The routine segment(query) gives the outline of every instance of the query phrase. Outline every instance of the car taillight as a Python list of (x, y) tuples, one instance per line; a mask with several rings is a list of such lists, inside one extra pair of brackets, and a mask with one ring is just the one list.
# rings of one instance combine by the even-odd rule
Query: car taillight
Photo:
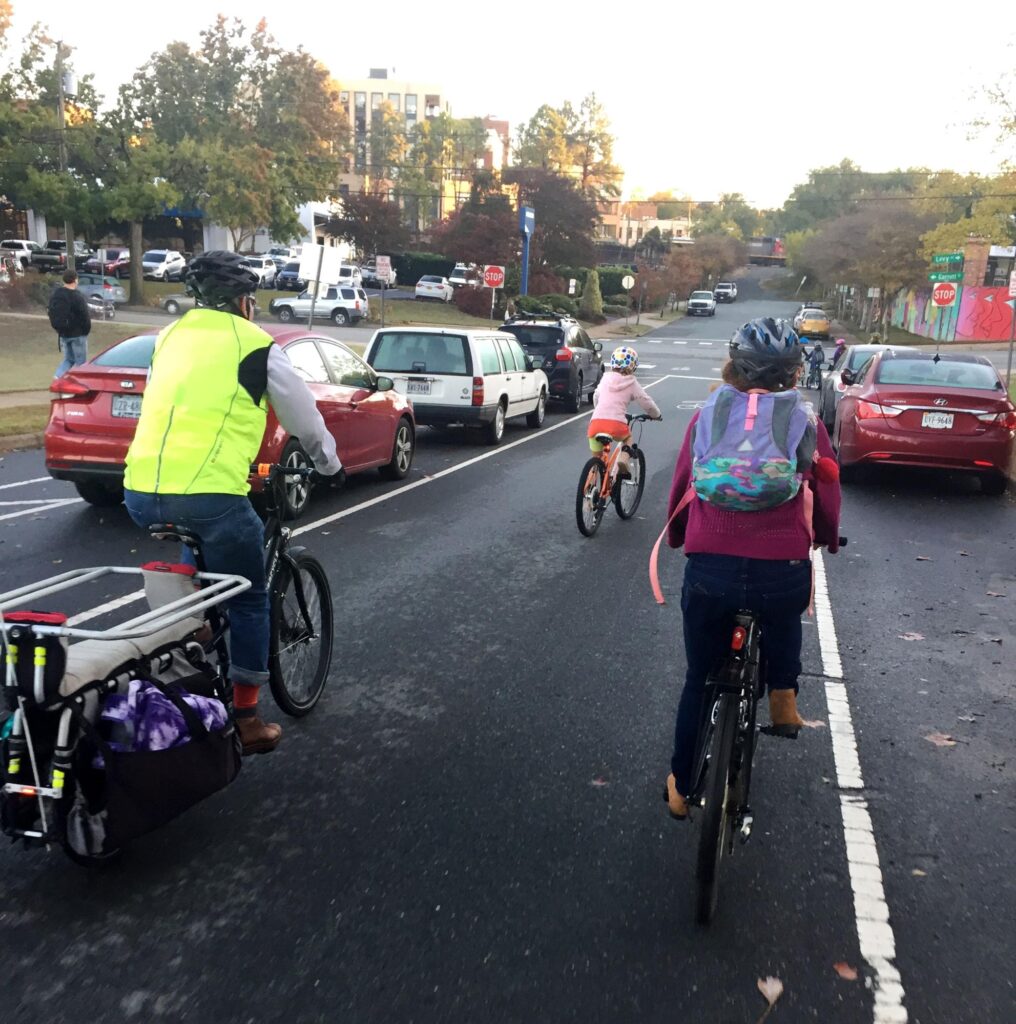
[(556, 361), (565, 362), (571, 361), (572, 357), (572, 353), (570, 349), (566, 348), (562, 348), (557, 351), (555, 357)]
[(891, 418), (900, 415), (903, 410), (894, 406), (886, 405), (881, 405), (864, 401), (858, 401), (857, 406), (857, 418), (861, 420), (876, 418), (882, 416)]
[(474, 377), (472, 383), (472, 397), (471, 404), (475, 407), (483, 406), (484, 396), (484, 381), (482, 377)]
[(747, 638), (747, 634), (744, 627), (739, 626), (734, 629), (732, 639), (731, 646), (734, 651), (739, 651), (743, 648)]
[(835, 380), (835, 388), (837, 392), (845, 392), (847, 385), (840, 379)]
[(92, 393), (90, 388), (73, 379), (63, 378), (53, 379), (49, 389), (55, 400), (64, 400), (81, 398)]
[(104, 283), (103, 286), (104, 290), (112, 290), (113, 286), (112, 285), (108, 283)]
[(1010, 411), (1011, 412), (991, 413), (978, 414), (977, 418), (983, 422), (992, 423), (1006, 430), (1016, 430), (1016, 412)]

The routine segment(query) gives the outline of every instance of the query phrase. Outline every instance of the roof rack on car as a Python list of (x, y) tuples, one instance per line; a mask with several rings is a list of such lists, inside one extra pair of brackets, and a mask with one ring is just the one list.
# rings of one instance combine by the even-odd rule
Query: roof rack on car
[(505, 322), (510, 323), (520, 321), (535, 321), (544, 320), (556, 322), (564, 320), (572, 320), (576, 319), (570, 314), (566, 313), (530, 313), (520, 312), (509, 317)]

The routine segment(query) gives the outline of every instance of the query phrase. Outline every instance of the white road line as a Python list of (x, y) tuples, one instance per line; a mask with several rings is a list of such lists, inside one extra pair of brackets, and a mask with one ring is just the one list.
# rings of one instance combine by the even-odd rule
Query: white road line
[(1, 490), (24, 486), (41, 482), (48, 482), (52, 480), (52, 478), (48, 476), (16, 482), (4, 484), (0, 485), (0, 490)]
[(908, 1019), (900, 973), (894, 963), (896, 953), (895, 940), (884, 890), (877, 845), (867, 802), (860, 792), (864, 788), (847, 690), (842, 681), (843, 673), (822, 553), (815, 551), (815, 606), (833, 751), (840, 796), (841, 810), (860, 952), (874, 974), (873, 1024), (904, 1024)]
[(46, 499), (24, 499), (6, 500), (0, 501), (0, 507), (22, 507), (32, 505), (47, 505), (61, 499), (51, 497)]
[(663, 343), (661, 339), (645, 339), (651, 344), (661, 344)]
[(697, 343), (701, 346), (712, 346), (713, 342), (709, 341), (700, 341)]
[(128, 594), (122, 597), (85, 611), (68, 619), (67, 625), (73, 627), (142, 599), (146, 595), (143, 589)]
[(8, 520), (27, 515), (32, 515), (41, 513), (78, 503), (83, 503), (83, 499), (77, 498), (67, 498), (65, 499), (54, 499), (45, 504), (23, 509), (19, 511), (0, 515), (0, 521)]
[(689, 343), (685, 340), (677, 340), (673, 342), (676, 345), (686, 345)]

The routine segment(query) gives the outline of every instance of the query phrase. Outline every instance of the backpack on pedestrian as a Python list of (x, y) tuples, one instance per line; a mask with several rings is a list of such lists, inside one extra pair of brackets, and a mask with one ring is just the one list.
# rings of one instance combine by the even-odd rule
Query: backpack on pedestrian
[(743, 392), (729, 385), (723, 385), (709, 397), (696, 423), (692, 452), (692, 488), (699, 499), (722, 510), (748, 512), (773, 508), (793, 499), (801, 488), (804, 473), (811, 467), (817, 443), (817, 429), (814, 414), (796, 389), (784, 392)]
[(60, 338), (72, 336), (72, 332), (74, 323), (71, 303), (60, 293), (68, 290), (59, 287), (54, 292), (50, 299), (48, 306), (48, 313), (50, 324)]

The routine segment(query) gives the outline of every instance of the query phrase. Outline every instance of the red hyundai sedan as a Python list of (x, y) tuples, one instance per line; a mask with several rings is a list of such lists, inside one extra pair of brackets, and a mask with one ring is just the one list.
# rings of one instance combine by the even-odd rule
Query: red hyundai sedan
[[(45, 433), (45, 466), (53, 478), (72, 481), (83, 499), (94, 505), (111, 506), (122, 501), (125, 457), (135, 431), (156, 339), (154, 334), (126, 338), (52, 383), (52, 413)], [(267, 326), (268, 331), (306, 381), (337, 446), (342, 463), (349, 474), (377, 467), (391, 480), (407, 476), (415, 453), (415, 423), (411, 402), (394, 390), (390, 379), (379, 375), (342, 343), (300, 328)], [(298, 467), (311, 465), (309, 457), (269, 411), (265, 436), (256, 461)], [(287, 518), (301, 516), (309, 501), (310, 488), (300, 480), (286, 487)]]
[(887, 464), (929, 467), (978, 473), (984, 493), (998, 496), (1005, 491), (1016, 431), (1016, 410), (995, 367), (985, 357), (963, 354), (935, 355), (922, 351), (890, 349), (875, 354), (856, 374), (844, 370), (843, 381), (848, 386), (837, 409), (833, 437), (845, 480), (850, 470), (862, 465)]

